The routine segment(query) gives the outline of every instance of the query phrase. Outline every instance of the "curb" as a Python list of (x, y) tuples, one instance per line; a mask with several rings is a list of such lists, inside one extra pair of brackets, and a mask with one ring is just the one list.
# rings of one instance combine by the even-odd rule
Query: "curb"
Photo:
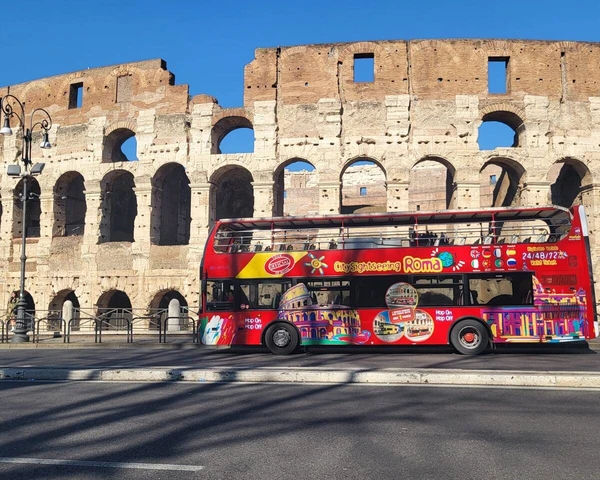
[(236, 382), (261, 383), (298, 383), (341, 384), (425, 385), (490, 386), (574, 388), (600, 389), (600, 373), (578, 372), (492, 371), (484, 370), (398, 369), (364, 370), (356, 369), (334, 369), (318, 370), (303, 368), (266, 368), (244, 369), (220, 368), (200, 369), (152, 368), (111, 369), (107, 368), (87, 369), (39, 368), (28, 368), (0, 367), (0, 380), (47, 381), (87, 381), (164, 382), (225, 383)]

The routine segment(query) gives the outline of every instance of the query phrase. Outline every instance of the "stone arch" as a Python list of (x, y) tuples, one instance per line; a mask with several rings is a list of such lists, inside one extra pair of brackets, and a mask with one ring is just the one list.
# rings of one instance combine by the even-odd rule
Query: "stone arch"
[[(156, 293), (149, 306), (149, 311), (154, 311), (158, 310), (162, 321), (166, 323), (167, 330), (179, 330), (189, 328), (188, 305), (183, 295), (178, 291), (174, 289), (168, 289), (166, 290), (162, 290)], [(174, 312), (170, 312), (170, 305), (173, 300), (177, 300), (179, 307), (178, 311)]]
[(151, 223), (151, 243), (159, 245), (185, 245), (189, 243), (190, 234), (191, 196), (190, 181), (183, 166), (177, 163), (169, 163), (160, 167), (152, 178)]
[[(26, 322), (29, 324), (35, 318), (36, 310), (35, 302), (32, 295), (26, 290), (24, 291), (25, 307), (25, 312)], [(12, 293), (16, 294), (17, 299), (19, 299), (20, 290), (14, 290)], [(3, 322), (8, 320), (8, 318), (3, 318), (2, 320)], [(16, 319), (17, 313), (16, 308), (14, 315)], [(27, 328), (32, 328), (31, 326)]]
[[(319, 195), (318, 180), (318, 175), (314, 165), (306, 159), (298, 157), (293, 157), (280, 164), (275, 170), (273, 176), (274, 183), (273, 188), (273, 195), (274, 199), (273, 214), (277, 216), (307, 214), (318, 214), (318, 199)], [(296, 201), (296, 205), (286, 201), (288, 194)]]
[(101, 182), (101, 207), (102, 217), (100, 225), (100, 230), (99, 243), (124, 241), (125, 242), (134, 242), (134, 225), (137, 214), (137, 200), (134, 190), (135, 184), (133, 175), (129, 172), (122, 170), (114, 170), (105, 175)]
[(409, 172), (409, 210), (424, 210), (428, 211), (433, 210), (442, 210), (454, 207), (455, 193), (455, 183), (456, 171), (453, 165), (447, 159), (437, 156), (425, 156), (414, 163)]
[(71, 171), (61, 175), (55, 184), (53, 191), (54, 195), (54, 212), (53, 237), (74, 236), (81, 236), (84, 234), (86, 210), (85, 185), (83, 176), (79, 172)]
[(220, 148), (221, 143), (226, 136), (235, 130), (244, 128), (253, 130), (253, 124), (247, 117), (239, 114), (236, 115), (224, 116), (213, 125), (211, 132), (211, 153), (216, 154), (222, 153)]
[(42, 80), (37, 80), (25, 84), (23, 89), (18, 96), (26, 100), (28, 108), (33, 108), (46, 107), (48, 104), (48, 99), (57, 97), (56, 93), (52, 89), (49, 82)]
[(128, 121), (124, 122), (120, 122), (112, 126), (105, 131), (105, 136), (103, 141), (102, 160), (103, 163), (125, 162), (130, 161), (137, 160), (137, 156), (134, 158), (128, 158), (122, 149), (124, 144), (131, 138), (135, 138), (135, 125), (133, 121)]
[[(67, 323), (71, 322), (70, 326), (72, 330), (79, 330), (79, 315), (80, 303), (74, 290), (72, 289), (63, 289), (56, 294), (50, 302), (48, 306), (48, 330), (62, 330), (60, 319), (64, 319)], [(70, 301), (73, 308), (71, 312), (66, 313), (64, 307), (66, 301)], [(67, 318), (67, 314), (72, 314), (72, 317)]]
[(486, 161), (480, 170), (480, 205), (483, 207), (498, 207), (516, 205), (520, 205), (521, 201), (520, 197), (521, 187), (526, 172), (524, 167), (517, 161), (513, 159), (505, 157), (493, 157)]
[[(29, 176), (27, 179), (27, 204), (25, 226), (25, 233), (27, 238), (36, 238), (40, 237), (40, 228), (41, 206), (40, 198), (41, 192), (40, 186), (37, 180), (33, 177)], [(17, 184), (14, 190), (13, 203), (13, 237), (17, 238), (22, 236), (23, 221), (22, 214), (23, 178)]]
[(368, 156), (358, 156), (347, 161), (340, 172), (340, 213), (370, 213), (383, 212), (387, 211), (387, 183), (386, 170), (380, 162)]
[(122, 330), (127, 328), (127, 324), (131, 321), (132, 317), (131, 302), (128, 296), (124, 291), (113, 289), (101, 294), (96, 304), (97, 308), (96, 316), (102, 320), (102, 329), (117, 329)]
[[(29, 291), (25, 290), (24, 292), (24, 296), (26, 304), (26, 312), (30, 313), (33, 315), (35, 315), (36, 308), (34, 299), (33, 298)], [(19, 297), (20, 292), (19, 290), (15, 290), (13, 291), (17, 296), (18, 299)]]
[(170, 301), (175, 298), (175, 299), (179, 300), (181, 306), (186, 306), (187, 308), (188, 304), (184, 297), (178, 290), (174, 289), (164, 289), (157, 292), (152, 299), (149, 305), (149, 309), (153, 310), (156, 309), (167, 309)]
[(254, 195), (252, 182), (254, 181), (252, 175), (246, 168), (236, 165), (228, 165), (220, 168), (214, 172), (209, 181), (211, 183), (210, 194), (210, 220), (213, 221), (225, 218), (231, 218), (252, 217), (254, 212)]
[[(493, 105), (485, 107), (481, 110), (481, 124), (478, 130), (478, 143), (480, 140), (480, 135), (484, 130), (489, 122), (496, 122), (504, 125), (512, 131), (512, 144), (503, 146), (514, 147), (519, 147), (522, 143), (525, 130), (525, 125), (523, 120), (524, 116), (524, 112), (504, 103), (499, 105)], [(483, 149), (480, 143), (480, 150)]]
[(585, 163), (580, 160), (570, 157), (566, 157), (557, 161), (550, 167), (547, 178), (550, 183), (550, 200), (552, 204), (562, 206), (567, 208), (577, 204), (585, 205), (587, 209), (591, 208), (593, 204), (591, 192), (593, 185), (593, 177), (590, 170)]

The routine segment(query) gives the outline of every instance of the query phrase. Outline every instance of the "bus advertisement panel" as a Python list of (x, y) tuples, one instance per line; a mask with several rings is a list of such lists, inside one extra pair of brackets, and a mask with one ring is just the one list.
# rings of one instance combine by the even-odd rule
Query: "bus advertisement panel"
[[(210, 345), (266, 345), (273, 353), (289, 353), (299, 345), (439, 345), (451, 343), (462, 354), (482, 353), (491, 342), (526, 342), (551, 343), (581, 341), (595, 337), (594, 324), (595, 301), (592, 286), (586, 223), (581, 206), (569, 212), (558, 207), (539, 209), (501, 209), (472, 212), (458, 210), (451, 219), (447, 214), (390, 214), (378, 224), (379, 232), (390, 226), (408, 225), (408, 237), (403, 246), (385, 245), (383, 233), (378, 244), (357, 247), (348, 231), (355, 225), (364, 240), (365, 216), (327, 217), (329, 233), (339, 228), (341, 234), (324, 246), (313, 232), (306, 243), (299, 242), (297, 232), (324, 231), (323, 217), (293, 222), (290, 218), (221, 222), (215, 226), (208, 241), (202, 267), (203, 305), (199, 329), (202, 343)], [(550, 226), (539, 238), (502, 234), (514, 218), (519, 229), (529, 220), (541, 218)], [(238, 235), (258, 226), (271, 235), (270, 251), (253, 248), (248, 236)], [(476, 241), (460, 240), (466, 230), (455, 227), (461, 222), (475, 224), (479, 230)], [(426, 221), (433, 226), (443, 223), (444, 233), (426, 230), (428, 237), (413, 232)], [(284, 229), (293, 226), (296, 237)], [(270, 230), (260, 224), (270, 221)]]

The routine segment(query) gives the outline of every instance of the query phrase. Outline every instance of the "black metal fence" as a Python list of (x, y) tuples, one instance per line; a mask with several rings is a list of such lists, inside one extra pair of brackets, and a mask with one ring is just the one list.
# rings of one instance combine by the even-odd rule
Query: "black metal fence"
[[(93, 335), (95, 343), (102, 343), (103, 333), (117, 338), (124, 337), (127, 343), (134, 343), (134, 335), (155, 338), (160, 343), (166, 343), (169, 333), (180, 338), (191, 338), (192, 343), (199, 343), (197, 312), (186, 307), (182, 307), (178, 316), (168, 316), (168, 309), (98, 309), (93, 311), (75, 308), (71, 319), (67, 321), (63, 317), (61, 311), (38, 311), (36, 316), (31, 312), (26, 312), (28, 331), (32, 331), (32, 338), (33, 342), (39, 343), (41, 339), (62, 337), (62, 343), (71, 343), (72, 336), (80, 336)], [(0, 344), (10, 341), (11, 325), (11, 319), (0, 320)]]

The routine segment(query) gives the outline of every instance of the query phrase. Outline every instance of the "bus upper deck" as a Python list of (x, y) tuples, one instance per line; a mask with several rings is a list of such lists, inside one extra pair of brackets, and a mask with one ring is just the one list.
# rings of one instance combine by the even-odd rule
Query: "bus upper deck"
[(457, 210), (437, 212), (411, 212), (376, 214), (319, 216), (311, 217), (278, 217), (266, 219), (230, 219), (217, 222), (211, 247), (215, 252), (239, 253), (269, 251), (300, 251), (311, 250), (387, 248), (456, 245), (539, 243), (555, 242), (565, 237), (571, 229), (573, 216), (567, 209), (552, 206), (529, 208), (492, 208), (477, 210)]

